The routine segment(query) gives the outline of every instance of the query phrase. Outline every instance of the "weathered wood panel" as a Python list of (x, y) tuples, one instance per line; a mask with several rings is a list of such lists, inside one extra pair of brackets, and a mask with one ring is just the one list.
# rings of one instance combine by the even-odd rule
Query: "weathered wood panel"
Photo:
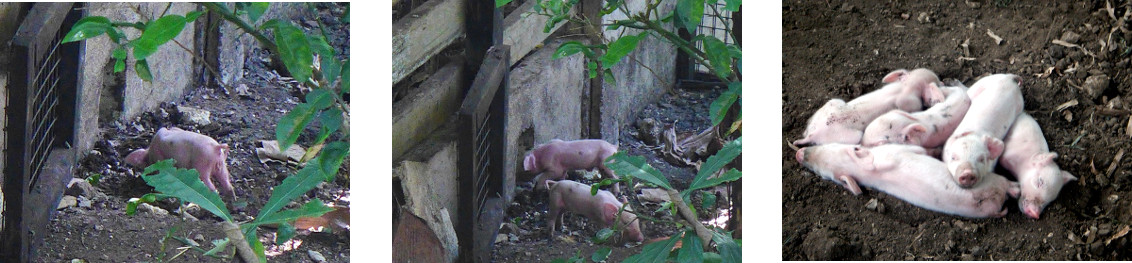
[(461, 74), (463, 66), (463, 61), (454, 61), (439, 70), (417, 88), (409, 92), (406, 97), (393, 106), (393, 122), (392, 137), (393, 159), (397, 159), (427, 137), (431, 132), (442, 125), (455, 113), (459, 106), (462, 98), (462, 79)]
[[(533, 50), (554, 32), (566, 24), (566, 22), (560, 23), (547, 33), (542, 32), (549, 17), (533, 13), (533, 9), (537, 1), (531, 0), (524, 4), (507, 16), (503, 22), (504, 27), (503, 44), (511, 47), (510, 56), (510, 65), (514, 65), (526, 55)], [(570, 14), (576, 14), (578, 7), (576, 6), (570, 10)], [(523, 13), (530, 13), (524, 16)]]
[(463, 11), (465, 0), (431, 0), (416, 8), (393, 26), (393, 83), (397, 83), (426, 62), (429, 58), (438, 53), (464, 33), (464, 27), (465, 15)]

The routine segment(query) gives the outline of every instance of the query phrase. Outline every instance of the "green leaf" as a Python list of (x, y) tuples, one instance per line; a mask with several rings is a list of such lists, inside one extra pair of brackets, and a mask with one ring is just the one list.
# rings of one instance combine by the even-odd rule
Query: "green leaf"
[(266, 11), (269, 7), (269, 2), (253, 2), (244, 9), (247, 11), (248, 22), (254, 24)]
[(681, 25), (685, 27), (690, 33), (695, 32), (704, 15), (705, 0), (685, 0), (683, 1), (678, 1), (676, 9), (677, 15)]
[(727, 45), (716, 37), (710, 36), (704, 38), (704, 51), (709, 62), (716, 71), (715, 73), (722, 79), (726, 79), (730, 76), (731, 70), (731, 59), (730, 52)]
[(587, 69), (589, 74), (589, 78), (596, 78), (597, 76), (598, 65), (596, 62), (592, 61), (587, 61)]
[[(328, 212), (333, 211), (333, 208), (327, 207), (320, 199), (312, 199), (311, 201), (298, 208), (269, 214), (267, 216), (261, 217), (250, 223), (256, 226), (258, 225), (273, 224), (283, 224), (294, 221), (300, 218), (309, 217), (318, 217)], [(294, 226), (286, 225), (289, 227), (294, 231)]]
[[(198, 172), (194, 169), (180, 169), (173, 166), (174, 162), (171, 158), (151, 165), (144, 170), (142, 178), (149, 185), (154, 187), (156, 191), (177, 198), (182, 201), (193, 203), (227, 221), (233, 220), (226, 207), (219, 195), (211, 190), (200, 180)], [(156, 175), (148, 175), (156, 171)]]
[(733, 169), (716, 178), (708, 179), (712, 175), (735, 158), (742, 153), (741, 136), (734, 140), (725, 144), (722, 149), (718, 151), (715, 155), (709, 157), (701, 167), (693, 181), (685, 192), (688, 192), (717, 185), (721, 183), (738, 179), (742, 175), (737, 170)]
[(703, 262), (706, 263), (721, 263), (723, 262), (721, 257), (718, 253), (710, 252), (705, 252), (703, 255)]
[(320, 69), (322, 73), (322, 78), (326, 80), (328, 84), (332, 84), (339, 76), (341, 72), (341, 62), (337, 59), (334, 51), (323, 36), (308, 36), (308, 40), (314, 52), (319, 54), (320, 62)]
[(613, 84), (616, 83), (616, 80), (613, 75), (611, 69), (604, 69), (603, 74), (603, 80), (605, 83), (609, 83)]
[(627, 35), (611, 42), (607, 51), (599, 60), (600, 60), (604, 69), (609, 69), (618, 62), (625, 56), (636, 48), (640, 40), (647, 36), (648, 32), (647, 31), (637, 35)]
[(587, 49), (585, 45), (578, 41), (569, 41), (560, 45), (552, 56), (553, 59), (558, 59), (572, 55), (583, 51)]
[(742, 2), (742, 0), (725, 0), (726, 4), (725, 8), (723, 9), (729, 11), (733, 12), (737, 12), (740, 10), (740, 6)]
[(276, 25), (274, 38), (279, 51), (279, 56), (294, 79), (300, 82), (305, 82), (310, 78), (312, 70), (313, 56), (312, 49), (305, 34), (298, 28), (293, 25), (289, 22), (281, 22)]
[(720, 124), (733, 104), (741, 94), (741, 82), (733, 82), (729, 84), (729, 90), (723, 93), (714, 101), (710, 105), (710, 117), (712, 121), (712, 125), (715, 126)]
[(276, 237), (275, 244), (283, 244), (290, 239), (295, 236), (296, 230), (294, 226), (288, 223), (279, 223), (276, 233)]
[(99, 36), (105, 33), (112, 28), (111, 23), (108, 18), (100, 16), (90, 16), (79, 20), (64, 37), (61, 43), (66, 43), (83, 40)]
[(279, 143), (281, 149), (287, 149), (297, 140), (302, 131), (313, 119), (318, 110), (309, 103), (300, 103), (289, 112), (282, 117), (277, 124), (276, 131), (276, 138)]
[(602, 262), (606, 260), (612, 251), (610, 247), (607, 246), (603, 246), (599, 248), (591, 255), (591, 259), (595, 262)]
[(702, 191), (701, 194), (702, 205), (701, 207), (705, 209), (711, 208), (715, 206), (717, 200), (717, 196), (713, 193), (708, 191)]
[[(144, 60), (137, 60), (135, 64), (135, 69), (138, 77), (145, 81), (149, 82), (152, 81), (152, 74), (147, 62), (143, 59)], [(135, 51), (136, 53), (136, 48)]]
[(124, 34), (117, 28), (111, 27), (110, 29), (106, 31), (107, 35), (110, 37), (113, 42), (117, 44), (121, 44), (121, 40), (125, 38)]
[(198, 17), (202, 15), (204, 13), (201, 11), (194, 11), (190, 12), (185, 15), (185, 19), (186, 23), (195, 21)]
[(87, 182), (93, 186), (97, 186), (99, 183), (103, 175), (96, 173), (89, 176), (89, 177), (85, 179)]
[(614, 231), (612, 229), (608, 228), (601, 228), (596, 234), (592, 241), (595, 243), (600, 244), (604, 243), (609, 240), (614, 235)]
[[(681, 230), (668, 239), (667, 240), (655, 242), (644, 246), (641, 252), (633, 257), (628, 258), (622, 263), (650, 262), (663, 263), (668, 259), (669, 253), (679, 239), (674, 237), (682, 236), (686, 231)], [(684, 243), (683, 246), (688, 246), (689, 244)]]
[(255, 227), (248, 227), (244, 232), (244, 237), (255, 253), (261, 263), (266, 263), (265, 247), (259, 240), (256, 232), (257, 228)]
[(206, 256), (219, 257), (221, 252), (227, 249), (228, 245), (231, 241), (227, 238), (217, 240), (213, 240), (212, 243), (214, 247), (203, 254)]
[(325, 177), (318, 165), (307, 165), (295, 174), (287, 177), (279, 185), (274, 188), (270, 197), (256, 218), (258, 222), (269, 219), (275, 213), (297, 198), (303, 195), (321, 183)]
[(125, 64), (124, 60), (120, 59), (115, 59), (114, 70), (113, 68), (113, 73), (119, 73), (125, 70)]
[(350, 93), (350, 65), (349, 60), (345, 60), (342, 69), (341, 75), (342, 83), (341, 81), (342, 88), (342, 92), (343, 94)]
[(712, 232), (712, 238), (715, 243), (723, 262), (742, 262), (741, 250), (741, 246), (735, 242), (735, 240), (731, 238), (730, 234), (725, 234), (713, 231)]
[(318, 118), (321, 125), (320, 132), (316, 140), (315, 145), (320, 144), (326, 140), (332, 134), (337, 131), (341, 126), (343, 118), (341, 110), (336, 107), (332, 107), (327, 110), (319, 114)]
[(629, 176), (637, 178), (650, 184), (669, 189), (673, 189), (664, 175), (647, 163), (643, 156), (629, 156), (619, 151), (605, 160), (606, 167), (610, 168), (616, 174), (622, 177)]
[(144, 59), (156, 52), (159, 47), (177, 36), (185, 27), (186, 23), (185, 18), (179, 15), (166, 15), (147, 25), (141, 36), (134, 41), (135, 45), (133, 51), (135, 59)]
[(698, 236), (691, 232), (686, 232), (682, 240), (682, 247), (678, 251), (676, 262), (703, 262), (703, 249), (702, 242)]
[(328, 108), (333, 105), (334, 101), (332, 93), (326, 89), (313, 89), (306, 97), (306, 103), (310, 104), (316, 110), (322, 110)]
[(312, 163), (319, 167), (320, 167), (322, 173), (327, 176), (326, 181), (331, 181), (338, 172), (342, 163), (345, 159), (345, 157), (349, 155), (350, 147), (349, 143), (338, 141), (337, 142), (333, 142), (325, 146), (322, 150), (320, 155), (311, 161), (308, 161), (308, 166)]
[(513, 0), (495, 0), (495, 7), (498, 8), (499, 8), (511, 2)]
[(112, 52), (112, 53), (111, 57), (117, 59), (126, 59), (127, 57), (127, 52), (124, 47), (120, 46), (117, 46)]

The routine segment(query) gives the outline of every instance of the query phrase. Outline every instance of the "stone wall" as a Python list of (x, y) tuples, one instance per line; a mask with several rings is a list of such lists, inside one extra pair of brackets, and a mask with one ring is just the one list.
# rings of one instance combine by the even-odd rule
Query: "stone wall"
[[(633, 123), (638, 113), (648, 105), (654, 103), (667, 91), (675, 86), (675, 60), (677, 48), (673, 45), (654, 36), (650, 36), (638, 42), (638, 47), (624, 58), (611, 69), (616, 79), (615, 83), (603, 82), (603, 89), (601, 111), (601, 138), (614, 144), (618, 144), (618, 134), (623, 125)], [(641, 30), (623, 27), (617, 30), (607, 30), (604, 34), (607, 39), (611, 40), (625, 31), (623, 35), (640, 34)], [(672, 12), (675, 8), (676, 0), (662, 1), (658, 12), (663, 15)], [(627, 16), (619, 10), (603, 17), (603, 23), (610, 23), (614, 20), (623, 19)], [(629, 1), (630, 11), (635, 12), (644, 11), (644, 1)], [(671, 23), (665, 23), (666, 29), (674, 30)], [(633, 61), (634, 58), (644, 64), (647, 68)]]

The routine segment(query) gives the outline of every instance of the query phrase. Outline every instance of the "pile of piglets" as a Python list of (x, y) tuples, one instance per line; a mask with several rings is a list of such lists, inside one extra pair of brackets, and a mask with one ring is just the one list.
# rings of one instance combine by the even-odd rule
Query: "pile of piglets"
[[(974, 218), (1003, 217), (1008, 211), (1003, 205), (1008, 196), (1018, 198), (1020, 210), (1029, 217), (1038, 219), (1045, 206), (1055, 199), (1064, 185), (1077, 178), (1058, 167), (1037, 122), (1023, 111), (1023, 100), (1020, 88), (1022, 78), (1013, 74), (996, 74), (982, 77), (969, 88), (958, 82), (945, 85), (934, 72), (923, 68), (910, 71), (901, 69), (888, 74), (881, 80), (886, 86), (847, 102), (840, 99), (830, 100), (811, 117), (802, 138), (792, 143), (797, 146), (796, 159), (815, 173), (846, 188), (856, 196), (862, 193), (861, 186), (885, 192), (919, 207), (943, 213)], [(996, 164), (1011, 172), (1016, 182), (993, 172)]]
[(549, 198), (548, 224), (550, 228), (549, 240), (553, 243), (556, 227), (561, 221), (562, 212), (569, 211), (585, 216), (602, 228), (615, 226), (621, 230), (618, 240), (622, 242), (639, 242), (644, 240), (637, 218), (630, 206), (625, 206), (625, 211), (621, 211), (622, 205), (628, 203), (624, 197), (616, 198), (620, 193), (617, 183), (612, 186), (613, 191), (599, 190), (597, 194), (591, 194), (589, 185), (565, 179), (567, 170), (598, 170), (604, 178), (613, 179), (619, 178), (604, 164), (604, 160), (617, 152), (617, 147), (605, 141), (596, 139), (565, 141), (553, 139), (546, 143), (535, 147), (524, 159), (524, 170), (532, 174), (539, 173), (535, 180), (535, 190), (547, 190)]

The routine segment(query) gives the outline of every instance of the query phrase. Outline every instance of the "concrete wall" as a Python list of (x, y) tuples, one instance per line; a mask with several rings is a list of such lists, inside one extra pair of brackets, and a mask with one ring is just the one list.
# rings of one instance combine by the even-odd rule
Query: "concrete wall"
[[(233, 85), (242, 81), (246, 56), (249, 50), (259, 45), (253, 36), (244, 33), (240, 28), (224, 20), (219, 29), (219, 69), (222, 82)], [(281, 19), (291, 21), (295, 21), (309, 11), (304, 2), (291, 2), (287, 3), (273, 2), (257, 22), (256, 26), (272, 19)], [(234, 3), (230, 3), (226, 6), (231, 10), (235, 9)]]
[[(103, 92), (111, 92), (115, 89), (120, 89), (125, 98), (121, 106), (121, 118), (128, 119), (155, 108), (162, 102), (179, 99), (193, 81), (193, 59), (191, 54), (170, 41), (147, 59), (154, 79), (149, 83), (137, 77), (132, 52), (127, 60), (126, 70), (122, 73), (123, 83), (114, 83), (113, 60), (109, 57), (115, 45), (105, 36), (85, 40), (82, 61), (82, 74), (79, 83), (81, 95), (79, 123), (76, 144), (80, 152), (85, 152), (91, 148), (98, 137), (98, 124), (99, 100)], [(87, 8), (88, 16), (104, 16), (113, 21), (140, 21), (144, 18), (134, 8), (149, 19), (156, 19), (166, 9), (167, 3), (122, 3), (90, 3)], [(195, 34), (193, 26), (187, 26), (175, 40), (191, 49), (195, 44), (193, 37)], [(197, 9), (196, 5), (188, 3), (173, 3), (169, 8), (168, 14), (184, 14)], [(139, 30), (122, 30), (132, 40), (140, 35)]]
[[(580, 138), (583, 125), (582, 120), (583, 108), (588, 89), (588, 77), (585, 73), (584, 56), (571, 56), (555, 60), (551, 58), (555, 50), (565, 41), (574, 40), (585, 41), (581, 39), (555, 39), (530, 54), (511, 70), (508, 86), (507, 125), (505, 129), (507, 144), (505, 155), (505, 174), (512, 175), (522, 171), (522, 159), (532, 146), (554, 139), (571, 140)], [(515, 182), (507, 182), (504, 187), (509, 194), (514, 188)], [(523, 180), (524, 176), (513, 176), (518, 180)], [(529, 134), (523, 139), (524, 131)]]
[[(611, 69), (616, 79), (615, 83), (604, 82), (602, 90), (601, 120), (602, 124), (601, 138), (616, 144), (621, 126), (633, 122), (639, 112), (646, 106), (655, 102), (668, 90), (672, 88), (675, 83), (675, 60), (677, 48), (663, 40), (650, 36), (640, 41), (637, 48)], [(611, 40), (625, 31), (625, 35), (641, 33), (638, 29), (623, 28), (618, 30), (607, 30), (604, 34), (606, 38)], [(672, 0), (666, 0), (658, 7), (661, 15), (668, 14), (675, 9), (676, 1)], [(616, 11), (603, 17), (603, 23), (625, 18), (626, 14)], [(644, 1), (628, 1), (631, 12), (644, 11)], [(652, 72), (634, 61), (629, 57), (634, 57), (653, 71)], [(671, 23), (665, 23), (666, 29), (674, 30)]]

